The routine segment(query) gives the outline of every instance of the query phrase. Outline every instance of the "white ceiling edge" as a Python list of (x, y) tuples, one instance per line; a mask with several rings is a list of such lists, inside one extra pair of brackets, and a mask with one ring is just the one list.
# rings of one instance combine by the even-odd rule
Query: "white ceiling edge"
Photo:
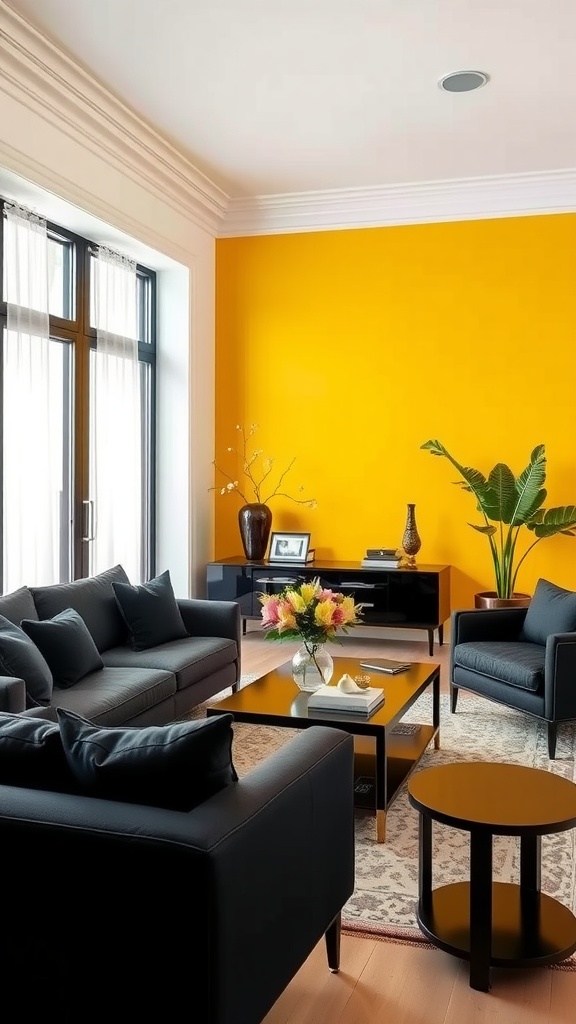
[(106, 155), (107, 159), (174, 207), (185, 210), (192, 220), (217, 238), (316, 231), (572, 212), (576, 211), (576, 168), (508, 175), (241, 198), (231, 198), (193, 165), (192, 161), (89, 74), (78, 62), (58, 48), (49, 38), (0, 0), (0, 88), (24, 100), (49, 122), (61, 124), (65, 112), (69, 132)]
[(266, 196), (230, 200), (227, 213), (220, 223), (218, 237), (232, 237), (373, 227), (576, 212), (576, 168), (543, 172), (460, 179), (432, 182)]
[(228, 205), (228, 195), (197, 168), (190, 159), (91, 75), (74, 59), (58, 47), (40, 30), (0, 0), (0, 89), (34, 109), (44, 120), (60, 127), (64, 124), (68, 133), (99, 153), (145, 188), (179, 210), (184, 210), (194, 222), (215, 236)]

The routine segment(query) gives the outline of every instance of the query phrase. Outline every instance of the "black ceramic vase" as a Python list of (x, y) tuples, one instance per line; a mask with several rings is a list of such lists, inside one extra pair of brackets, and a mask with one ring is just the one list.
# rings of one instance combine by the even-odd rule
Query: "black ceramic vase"
[(270, 509), (267, 505), (260, 503), (248, 503), (240, 508), (238, 515), (240, 533), (245, 555), (248, 560), (258, 561), (264, 559), (267, 550), (272, 522), (272, 514)]

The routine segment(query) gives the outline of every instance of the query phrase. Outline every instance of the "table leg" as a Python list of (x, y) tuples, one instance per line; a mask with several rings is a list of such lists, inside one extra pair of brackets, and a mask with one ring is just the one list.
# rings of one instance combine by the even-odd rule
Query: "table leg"
[(433, 655), (434, 645), (434, 629), (427, 629), (428, 638), (429, 654), (431, 656)]
[(376, 818), (377, 843), (385, 843), (387, 796), (387, 778), (386, 745), (385, 729), (383, 727), (378, 733), (376, 737)]
[(434, 749), (440, 749), (440, 672), (438, 671), (433, 681), (433, 725), (436, 731), (434, 738)]
[(541, 885), (541, 836), (522, 836), (520, 840), (520, 901), (521, 929), (523, 934), (539, 932), (538, 917), (540, 902), (539, 896)]
[(432, 819), (420, 813), (419, 826), (419, 846), (418, 879), (419, 905), (425, 913), (429, 913), (432, 905)]
[(490, 986), (491, 934), (492, 930), (492, 834), (482, 831), (472, 830), (470, 840), (470, 987), (480, 991), (488, 991)]

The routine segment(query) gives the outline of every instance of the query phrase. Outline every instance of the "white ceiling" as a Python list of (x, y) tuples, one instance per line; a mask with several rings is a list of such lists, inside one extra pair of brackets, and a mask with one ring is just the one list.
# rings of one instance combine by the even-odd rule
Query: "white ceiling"
[[(232, 197), (250, 197), (537, 172), (576, 167), (576, 0), (93, 0), (8, 0), (10, 6), (40, 28), (192, 159), (196, 166)], [(440, 91), (437, 80), (447, 72), (474, 68), (489, 73), (489, 85), (470, 94), (451, 94)]]

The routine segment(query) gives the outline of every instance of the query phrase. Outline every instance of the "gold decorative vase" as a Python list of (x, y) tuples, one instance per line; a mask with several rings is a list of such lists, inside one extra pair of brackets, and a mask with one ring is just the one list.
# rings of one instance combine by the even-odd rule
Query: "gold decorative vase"
[(415, 557), (421, 547), (421, 540), (417, 530), (415, 514), (415, 504), (407, 504), (407, 516), (405, 528), (401, 546), (402, 550), (402, 555), (400, 561), (401, 567), (406, 568), (416, 568), (416, 561)]

